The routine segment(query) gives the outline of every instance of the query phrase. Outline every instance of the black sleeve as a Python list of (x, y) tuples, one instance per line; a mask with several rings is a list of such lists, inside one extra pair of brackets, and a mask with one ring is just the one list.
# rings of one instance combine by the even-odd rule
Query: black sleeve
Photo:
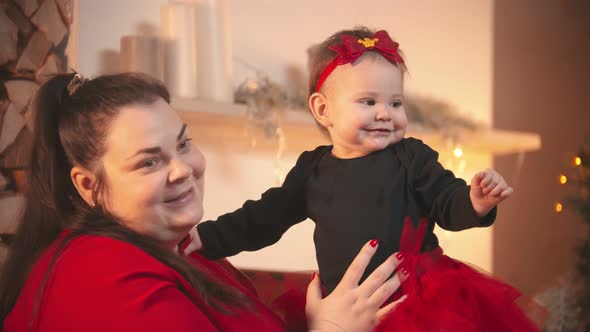
[(201, 253), (210, 259), (218, 259), (234, 255), (244, 251), (254, 251), (276, 243), (289, 228), (307, 218), (305, 198), (305, 182), (307, 171), (310, 166), (311, 152), (304, 152), (298, 159), (294, 167), (288, 174), (282, 186), (269, 189), (263, 193), (259, 200), (247, 200), (242, 207), (233, 212), (222, 215), (215, 221), (206, 221), (198, 224), (197, 229), (203, 245)]
[(487, 227), (494, 223), (497, 211), (496, 206), (484, 217), (477, 216), (469, 196), (470, 186), (462, 179), (456, 178), (450, 170), (446, 170), (438, 161), (438, 153), (418, 139), (408, 139), (406, 143), (407, 149), (411, 156), (410, 173), (417, 201), (429, 213), (429, 217), (445, 230), (456, 231), (477, 227)]

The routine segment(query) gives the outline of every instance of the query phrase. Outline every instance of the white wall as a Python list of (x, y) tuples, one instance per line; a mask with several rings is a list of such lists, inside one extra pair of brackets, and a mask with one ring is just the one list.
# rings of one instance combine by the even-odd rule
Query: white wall
[[(293, 65), (306, 68), (306, 48), (338, 30), (360, 24), (373, 28), (385, 28), (399, 42), (406, 55), (410, 73), (406, 88), (411, 92), (438, 97), (455, 104), (459, 109), (476, 119), (486, 123), (491, 122), (492, 50), (492, 0), (471, 1), (467, 0), (421, 0), (373, 0), (357, 1), (313, 0), (231, 0), (230, 5), (233, 56), (266, 71), (272, 79), (284, 84), (286, 66)], [(118, 51), (120, 36), (136, 33), (151, 25), (157, 32), (159, 21), (159, 6), (167, 1), (161, 0), (79, 0), (78, 70), (90, 77), (102, 72), (101, 65), (102, 57), (110, 51)], [(205, 202), (206, 210), (205, 218), (212, 218), (239, 207), (247, 198), (257, 198), (269, 186), (276, 185), (273, 156), (255, 151), (228, 151), (208, 146), (203, 149), (208, 161)], [(313, 224), (308, 221), (291, 229), (277, 245), (254, 253), (241, 254), (231, 259), (237, 266), (297, 270), (316, 268), (312, 239)], [(455, 233), (450, 236), (440, 235), (442, 243), (448, 254), (475, 264), (486, 270), (491, 271), (491, 229)], [(490, 166), (490, 155), (469, 156), (467, 170), (462, 175), (468, 179), (475, 171)], [(234, 84), (238, 84), (253, 73), (235, 62), (234, 67)], [(296, 156), (288, 156), (284, 161), (287, 165), (294, 164)]]

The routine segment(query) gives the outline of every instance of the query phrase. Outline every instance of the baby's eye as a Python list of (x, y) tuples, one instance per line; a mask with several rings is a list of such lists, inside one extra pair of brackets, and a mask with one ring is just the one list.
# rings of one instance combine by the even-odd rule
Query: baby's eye
[(366, 105), (369, 106), (374, 106), (376, 103), (374, 99), (364, 99), (360, 101), (362, 102), (361, 103)]
[(398, 108), (402, 106), (402, 104), (401, 100), (395, 100), (391, 102), (391, 106), (395, 108)]
[(177, 147), (180, 152), (185, 152), (189, 151), (191, 147), (191, 143), (192, 139), (191, 138), (188, 138), (184, 139), (178, 143), (178, 147)]

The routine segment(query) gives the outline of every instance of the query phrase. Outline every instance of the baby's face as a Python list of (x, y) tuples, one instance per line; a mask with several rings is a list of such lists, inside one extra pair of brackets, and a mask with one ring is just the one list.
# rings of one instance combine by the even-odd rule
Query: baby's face
[(338, 158), (352, 158), (361, 157), (382, 149), (401, 140), (404, 136), (408, 122), (404, 108), (403, 85), (403, 70), (380, 55), (372, 52), (367, 52), (354, 63), (338, 66), (327, 79), (325, 84), (326, 108), (330, 124), (328, 128), (334, 146), (332, 152)]

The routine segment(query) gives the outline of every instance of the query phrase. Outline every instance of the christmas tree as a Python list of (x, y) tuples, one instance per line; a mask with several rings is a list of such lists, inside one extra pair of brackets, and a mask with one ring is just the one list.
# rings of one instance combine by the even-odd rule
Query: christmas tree
[[(577, 194), (568, 198), (565, 203), (582, 217), (584, 222), (590, 225), (590, 157), (590, 145), (586, 145), (581, 148), (578, 156), (574, 157), (573, 165), (576, 171), (573, 174), (571, 183), (577, 186), (579, 190)], [(590, 231), (588, 231), (578, 249), (578, 259), (577, 270), (583, 282), (584, 287), (581, 302), (582, 312), (586, 318), (590, 315)], [(563, 174), (566, 182), (567, 184), (567, 176)]]
[(583, 222), (587, 224), (586, 232), (577, 247), (578, 252), (575, 279), (578, 279), (579, 291), (576, 298), (582, 323), (586, 330), (590, 330), (590, 194), (590, 144), (586, 144), (580, 148), (577, 155), (572, 158), (572, 165), (564, 172), (559, 177), (560, 184), (570, 186), (574, 194), (567, 196), (563, 204), (558, 202), (555, 207), (556, 212), (561, 212), (565, 209), (569, 209), (582, 217)]
[(568, 195), (562, 194), (565, 201), (555, 203), (554, 210), (558, 213), (569, 210), (579, 215), (586, 226), (586, 230), (582, 235), (576, 247), (577, 251), (577, 259), (575, 269), (562, 276), (556, 285), (539, 294), (534, 298), (547, 310), (548, 316), (544, 322), (543, 331), (548, 332), (576, 332), (585, 331), (590, 332), (590, 191), (590, 143), (581, 147), (576, 155), (572, 157), (570, 166), (559, 175), (559, 182), (562, 187), (572, 194)]

